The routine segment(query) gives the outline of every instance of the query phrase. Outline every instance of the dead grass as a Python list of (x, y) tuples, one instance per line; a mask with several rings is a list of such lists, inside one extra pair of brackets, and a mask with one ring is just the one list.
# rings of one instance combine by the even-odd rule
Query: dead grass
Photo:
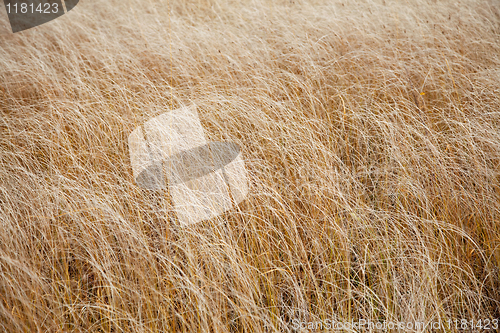
[[(291, 321), (352, 320), (423, 322), (500, 317), (500, 171), (500, 12), (494, 1), (360, 1), (354, 2), (257, 0), (242, 2), (229, 0), (111, 1), (85, 1), (61, 19), (28, 31), (0, 38), (0, 329), (9, 332), (292, 332)], [(209, 139), (234, 141), (242, 146), (251, 179), (251, 195), (238, 209), (208, 222), (183, 229), (176, 225), (167, 193), (142, 190), (134, 185), (128, 154), (127, 134), (151, 117), (195, 102)]]

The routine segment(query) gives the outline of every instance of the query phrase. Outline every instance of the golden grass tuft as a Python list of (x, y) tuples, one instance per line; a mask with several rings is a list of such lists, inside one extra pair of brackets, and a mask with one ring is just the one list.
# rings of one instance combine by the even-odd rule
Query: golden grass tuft
[[(500, 318), (500, 11), (496, 1), (395, 1), (255, 0), (243, 2), (230, 0), (96, 1), (82, 1), (74, 10), (55, 21), (21, 33), (0, 36), (0, 332), (292, 332), (292, 320), (435, 322), (440, 320)], [(242, 147), (251, 179), (251, 195), (237, 210), (201, 224), (185, 228), (177, 227), (167, 192), (142, 191), (133, 181), (126, 138), (134, 128), (155, 115), (195, 102), (209, 139), (234, 141)]]

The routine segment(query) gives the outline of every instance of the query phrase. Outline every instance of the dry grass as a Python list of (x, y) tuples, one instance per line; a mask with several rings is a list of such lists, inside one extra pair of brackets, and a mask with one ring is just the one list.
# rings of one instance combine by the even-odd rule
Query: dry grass
[[(292, 332), (291, 320), (388, 320), (406, 322), (500, 317), (500, 12), (495, 1), (361, 1), (345, 3), (328, 1), (216, 0), (114, 1), (86, 0), (71, 13), (43, 26), (0, 39), (0, 332)], [(177, 227), (167, 193), (141, 190), (134, 184), (127, 148), (127, 134), (150, 117), (195, 102), (209, 139), (235, 141), (242, 147), (251, 177), (251, 195), (238, 209), (208, 222), (185, 228)]]

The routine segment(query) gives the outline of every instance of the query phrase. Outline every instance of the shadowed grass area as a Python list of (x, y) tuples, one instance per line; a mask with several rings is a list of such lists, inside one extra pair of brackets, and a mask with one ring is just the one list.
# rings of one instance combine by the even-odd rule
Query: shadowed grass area
[[(500, 318), (500, 36), (500, 11), (495, 1), (363, 1), (347, 2), (320, 0), (270, 1), (194, 0), (146, 1), (82, 1), (74, 10), (54, 21), (27, 31), (0, 37), (0, 332), (292, 332), (292, 320), (435, 322), (440, 320)], [(241, 147), (250, 177), (250, 197), (237, 208), (218, 218), (185, 228), (178, 227), (168, 191), (145, 191), (134, 184), (126, 139), (132, 130), (154, 116), (194, 102), (209, 141), (233, 141)]]

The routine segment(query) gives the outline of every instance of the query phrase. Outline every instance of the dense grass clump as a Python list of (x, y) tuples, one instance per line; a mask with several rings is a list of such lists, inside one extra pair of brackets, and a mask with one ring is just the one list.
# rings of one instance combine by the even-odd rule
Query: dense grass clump
[[(149, 1), (87, 0), (59, 19), (18, 34), (0, 35), (0, 332), (291, 332), (293, 319), (308, 322), (327, 320), (352, 321), (434, 322), (441, 320), (500, 318), (500, 10), (496, 1), (400, 1), (256, 0), (163, 0)], [(132, 130), (157, 114), (195, 103), (209, 140), (235, 142), (241, 145), (251, 179), (249, 198), (236, 209), (210, 221), (184, 228), (177, 225), (168, 192), (143, 190), (134, 184), (126, 140)]]

